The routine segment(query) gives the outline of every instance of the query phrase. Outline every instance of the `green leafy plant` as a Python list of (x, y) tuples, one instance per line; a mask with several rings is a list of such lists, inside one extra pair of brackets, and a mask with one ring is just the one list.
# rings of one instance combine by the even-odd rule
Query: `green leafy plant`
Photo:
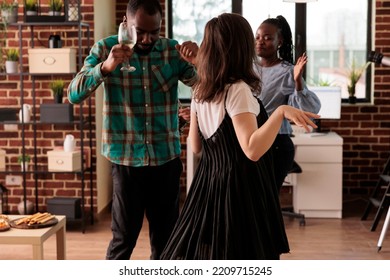
[(49, 4), (49, 10), (51, 11), (55, 11), (60, 12), (62, 10), (63, 6), (63, 1), (61, 0), (51, 0)]
[[(4, 54), (4, 47), (6, 46), (8, 25), (10, 21), (11, 22), (17, 21), (17, 10), (19, 5), (17, 0), (12, 1), (10, 0), (2, 0), (0, 3), (0, 13), (1, 17), (0, 24), (0, 54)], [(0, 55), (0, 72), (4, 71), (4, 68), (3, 57), (4, 56)], [(14, 20), (11, 19), (14, 18)]]
[(37, 0), (26, 0), (25, 3), (25, 7), (26, 11), (37, 11), (38, 9), (38, 4)]
[(62, 103), (63, 93), (65, 84), (63, 80), (61, 79), (56, 79), (58, 80), (53, 80), (49, 85), (49, 86), (53, 93), (56, 103)]
[(317, 79), (307, 79), (310, 80), (310, 85), (315, 86), (325, 87), (326, 86), (332, 86), (333, 84), (334, 83), (326, 79), (322, 79), (321, 78)]
[(324, 80), (320, 79), (318, 82), (318, 85), (321, 86), (332, 86), (332, 82), (328, 81), (329, 80)]
[(19, 155), (17, 160), (19, 164), (20, 163), (25, 162), (30, 162), (31, 158), (29, 155), (25, 154), (26, 155), (20, 154), (22, 155)]
[(17, 9), (19, 4), (17, 0), (11, 2), (9, 1), (3, 0), (0, 4), (0, 10), (6, 10), (10, 11), (14, 9)]
[[(7, 26), (9, 23), (13, 23), (17, 21), (18, 7), (18, 1), (12, 1), (14, 2), (9, 1), (7, 2), (4, 0), (0, 3), (0, 11), (1, 19), (0, 23), (2, 23), (2, 28), (6, 30), (5, 31), (6, 33)], [(4, 38), (6, 38), (5, 36), (4, 34)]]
[(356, 87), (357, 82), (358, 82), (361, 77), (363, 73), (370, 64), (372, 62), (367, 62), (363, 65), (359, 67), (356, 66), (356, 64), (355, 60), (353, 60), (350, 68), (347, 72), (347, 76), (349, 80), (349, 82), (347, 86), (349, 95), (351, 97), (355, 95)]
[(6, 61), (18, 61), (19, 59), (19, 50), (17, 49), (11, 48), (5, 51), (6, 58)]
[(54, 80), (49, 84), (51, 85), (49, 85), (51, 89), (53, 92), (53, 94), (58, 94), (59, 92), (63, 93), (64, 86), (65, 84), (63, 80), (61, 79), (56, 79), (58, 80)]

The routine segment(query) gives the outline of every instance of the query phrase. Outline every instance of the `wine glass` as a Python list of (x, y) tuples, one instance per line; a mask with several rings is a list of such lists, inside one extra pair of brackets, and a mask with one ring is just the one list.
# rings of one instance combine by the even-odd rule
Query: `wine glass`
[[(136, 43), (137, 41), (137, 34), (135, 26), (133, 25), (129, 28), (128, 29), (128, 24), (126, 21), (126, 16), (124, 16), (123, 21), (119, 26), (118, 33), (118, 40), (120, 44), (126, 45), (130, 47), (132, 49)], [(135, 71), (137, 69), (135, 67), (130, 65), (129, 60), (128, 58), (127, 60), (124, 64), (120, 70), (122, 71), (126, 71), (131, 72)]]

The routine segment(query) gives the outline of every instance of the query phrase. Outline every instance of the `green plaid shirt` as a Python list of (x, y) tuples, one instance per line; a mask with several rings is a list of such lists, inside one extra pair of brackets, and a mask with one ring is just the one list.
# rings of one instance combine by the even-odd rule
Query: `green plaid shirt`
[(180, 138), (178, 127), (178, 79), (188, 85), (193, 85), (195, 78), (196, 72), (193, 66), (181, 59), (179, 54), (174, 47), (177, 41), (164, 38), (160, 38), (155, 44), (151, 52), (147, 55), (133, 54), (129, 63), (137, 68), (135, 72), (120, 72), (121, 64), (107, 76), (103, 76), (100, 69), (102, 62), (106, 60), (112, 47), (119, 42), (116, 35), (98, 41), (92, 48), (84, 63), (83, 67), (70, 84), (68, 90), (68, 98), (71, 103), (79, 103), (88, 98), (103, 82), (104, 90), (102, 136), (102, 154), (110, 161), (117, 164), (136, 167), (143, 166), (154, 166), (161, 165), (181, 155)]

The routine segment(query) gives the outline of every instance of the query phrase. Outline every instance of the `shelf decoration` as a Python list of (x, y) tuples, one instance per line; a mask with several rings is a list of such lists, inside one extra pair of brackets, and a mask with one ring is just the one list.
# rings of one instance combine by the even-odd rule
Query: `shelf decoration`
[(63, 0), (50, 0), (49, 5), (49, 15), (54, 16), (61, 16), (63, 10), (63, 6), (64, 6)]
[(24, 4), (25, 10), (25, 14), (28, 16), (37, 16), (38, 14), (38, 9), (39, 5), (38, 0), (25, 0), (25, 6)]
[(80, 19), (80, 1), (78, 0), (66, 0), (65, 3), (67, 9), (67, 13), (64, 15), (67, 15), (67, 21), (79, 21)]
[(27, 171), (28, 169), (29, 163), (31, 159), (32, 158), (28, 155), (26, 154), (22, 154), (18, 156), (17, 160), (18, 162), (21, 166), (21, 170), (23, 171)]
[[(80, 0), (24, 0), (24, 22), (63, 22), (68, 21), (69, 17), (68, 18), (69, 12), (69, 8), (72, 7), (72, 15), (77, 7), (77, 14), (80, 9)], [(31, 15), (28, 11), (31, 4), (36, 4), (36, 15)], [(76, 17), (72, 16), (72, 19)]]
[(6, 73), (17, 73), (18, 71), (19, 52), (19, 50), (15, 48), (11, 48), (7, 50), (6, 51), (6, 59), (5, 63)]
[(49, 86), (53, 94), (54, 99), (54, 103), (40, 104), (41, 119), (41, 123), (66, 123), (73, 122), (73, 105), (69, 103), (63, 103), (64, 82), (62, 79), (58, 79), (52, 81)]
[(1, 19), (2, 23), (6, 25), (10, 23), (16, 23), (18, 18), (18, 1), (16, 0), (12, 1), (14, 2), (9, 2), (9, 3), (4, 0), (0, 3), (0, 9)]
[(54, 103), (60, 104), (63, 103), (63, 95), (64, 89), (65, 83), (64, 85), (64, 80), (60, 79), (57, 79), (50, 82), (49, 86), (52, 92), (54, 99)]

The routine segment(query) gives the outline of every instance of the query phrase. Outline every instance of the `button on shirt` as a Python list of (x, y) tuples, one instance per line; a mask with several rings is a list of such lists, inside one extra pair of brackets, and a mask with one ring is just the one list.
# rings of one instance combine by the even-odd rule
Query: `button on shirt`
[(103, 83), (104, 88), (103, 105), (102, 144), (102, 154), (113, 163), (129, 166), (154, 166), (161, 165), (175, 158), (180, 156), (180, 137), (178, 129), (178, 80), (190, 86), (195, 82), (196, 72), (194, 67), (180, 58), (180, 55), (175, 48), (177, 41), (164, 38), (160, 38), (155, 44), (151, 52), (147, 55), (139, 55), (135, 52), (130, 59), (130, 64), (136, 67), (136, 72), (120, 72), (121, 64), (104, 78), (101, 72), (101, 65), (107, 58), (112, 47), (119, 43), (116, 35), (98, 41), (92, 48), (84, 63), (83, 67), (70, 84), (68, 90), (68, 98), (71, 103), (79, 103), (87, 98)]

